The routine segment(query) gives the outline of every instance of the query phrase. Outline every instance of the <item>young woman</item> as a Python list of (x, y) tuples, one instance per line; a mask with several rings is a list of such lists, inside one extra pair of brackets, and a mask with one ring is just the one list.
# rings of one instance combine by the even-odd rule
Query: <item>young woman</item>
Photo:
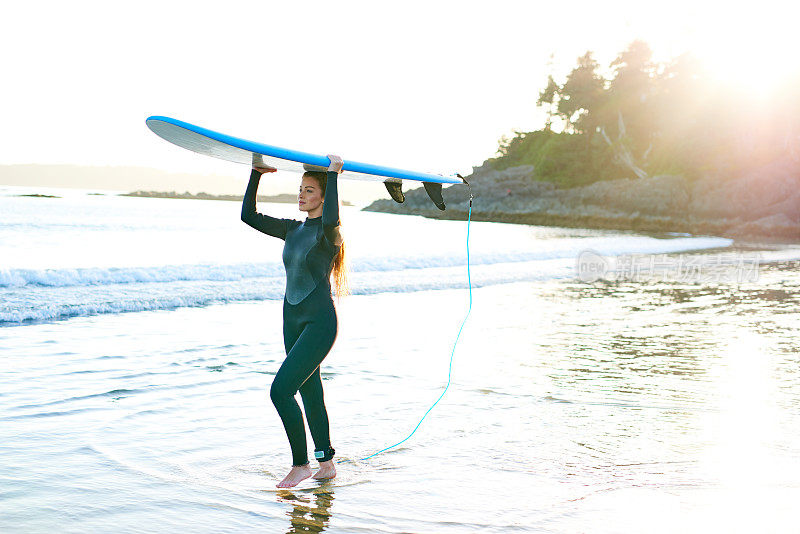
[(329, 155), (330, 165), (326, 174), (308, 172), (303, 175), (298, 198), (299, 209), (307, 213), (305, 221), (275, 218), (256, 212), (256, 194), (261, 174), (276, 171), (270, 167), (254, 165), (243, 201), (241, 220), (265, 234), (285, 240), (283, 255), (287, 281), (283, 309), (283, 332), (286, 357), (272, 383), (270, 396), (282, 420), (291, 447), (293, 463), (290, 472), (276, 487), (292, 487), (312, 475), (308, 461), (305, 429), (300, 408), (295, 398), (297, 391), (301, 394), (306, 416), (315, 447), (315, 457), (319, 462), (319, 469), (312, 476), (316, 479), (329, 479), (335, 476), (336, 470), (332, 460), (335, 452), (330, 442), (328, 417), (324, 402), (319, 366), (330, 350), (337, 336), (337, 317), (331, 294), (330, 278), (333, 273), (338, 297), (346, 293), (343, 241), (339, 231), (339, 215), (337, 179), (344, 162), (337, 156)]

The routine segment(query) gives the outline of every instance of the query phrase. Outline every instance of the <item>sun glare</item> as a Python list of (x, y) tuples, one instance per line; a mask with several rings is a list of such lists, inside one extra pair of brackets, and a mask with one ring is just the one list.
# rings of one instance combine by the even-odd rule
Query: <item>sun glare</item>
[(760, 12), (756, 11), (729, 12), (719, 16), (714, 25), (706, 27), (697, 34), (692, 52), (704, 65), (712, 79), (755, 98), (764, 98), (784, 88), (800, 70), (795, 51), (800, 49), (800, 40), (795, 29), (790, 27), (793, 19), (786, 14), (765, 9)]
[(718, 363), (710, 371), (710, 387), (716, 389), (716, 405), (708, 414), (709, 419), (704, 427), (711, 442), (701, 466), (707, 472), (714, 487), (711, 514), (718, 530), (725, 530), (720, 525), (749, 532), (772, 531), (770, 509), (779, 504), (773, 500), (776, 488), (780, 488), (788, 475), (781, 470), (774, 446), (780, 435), (780, 422), (777, 418), (778, 411), (775, 402), (776, 388), (771, 350), (757, 334), (741, 330), (720, 332), (722, 351)]

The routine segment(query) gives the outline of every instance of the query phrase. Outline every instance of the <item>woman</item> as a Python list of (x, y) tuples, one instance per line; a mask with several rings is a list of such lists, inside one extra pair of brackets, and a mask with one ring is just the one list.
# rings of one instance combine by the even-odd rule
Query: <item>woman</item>
[[(287, 281), (283, 309), (283, 335), (287, 355), (272, 383), (270, 396), (282, 420), (291, 447), (293, 463), (290, 472), (276, 487), (292, 487), (310, 476), (319, 480), (333, 478), (337, 472), (332, 459), (335, 452), (330, 442), (328, 417), (324, 402), (319, 366), (330, 350), (337, 336), (337, 318), (331, 294), (330, 276), (333, 271), (338, 297), (346, 292), (343, 242), (339, 230), (337, 178), (344, 163), (338, 156), (329, 155), (330, 164), (327, 174), (306, 172), (303, 176), (298, 197), (299, 209), (309, 215), (304, 222), (291, 219), (278, 219), (256, 212), (256, 193), (261, 175), (265, 172), (275, 172), (274, 168), (254, 165), (243, 201), (241, 218), (245, 223), (266, 234), (285, 240), (283, 255)], [(299, 390), (302, 398), (306, 416), (315, 447), (315, 457), (319, 462), (319, 469), (312, 475), (308, 461), (305, 429), (300, 408), (294, 397)]]

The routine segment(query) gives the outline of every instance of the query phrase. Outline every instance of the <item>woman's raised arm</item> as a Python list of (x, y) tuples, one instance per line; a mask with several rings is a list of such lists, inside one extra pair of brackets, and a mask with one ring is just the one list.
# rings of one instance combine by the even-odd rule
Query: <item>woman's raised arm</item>
[(339, 229), (340, 224), (339, 215), (338, 188), (337, 182), (339, 173), (342, 172), (343, 161), (339, 156), (331, 155), (327, 155), (331, 162), (327, 172), (327, 178), (322, 217), (323, 231), (328, 241), (334, 245), (339, 246), (343, 243)]
[(281, 219), (262, 214), (256, 211), (256, 196), (260, 178), (263, 172), (274, 172), (274, 169), (258, 168), (253, 167), (250, 178), (243, 200), (241, 216), (241, 220), (250, 226), (268, 235), (285, 240), (288, 227), (289, 219)]

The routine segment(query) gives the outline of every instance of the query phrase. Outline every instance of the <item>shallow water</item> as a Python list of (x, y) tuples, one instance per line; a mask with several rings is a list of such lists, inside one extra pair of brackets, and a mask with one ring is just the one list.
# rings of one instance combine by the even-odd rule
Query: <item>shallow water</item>
[[(338, 302), (339, 336), (322, 372), (339, 472), (338, 480), (297, 491), (274, 491), (290, 460), (285, 434), (266, 392), (282, 358), (280, 277), (271, 270), (272, 250), (254, 249), (248, 243), (269, 246), (264, 235), (237, 247), (230, 236), (250, 230), (240, 222), (218, 238), (232, 251), (227, 263), (215, 262), (207, 247), (147, 255), (123, 230), (79, 225), (76, 236), (113, 240), (120, 254), (116, 263), (89, 247), (77, 255), (44, 228), (36, 239), (63, 253), (52, 260), (16, 235), (15, 258), (4, 255), (6, 283), (0, 343), (6, 366), (0, 377), (0, 531), (141, 532), (181, 529), (196, 532), (264, 531), (271, 532), (560, 532), (791, 531), (799, 517), (795, 507), (800, 495), (800, 385), (797, 350), (798, 261), (760, 264), (757, 280), (744, 283), (664, 280), (656, 275), (582, 283), (575, 277), (575, 256), (587, 242), (604, 253), (655, 252), (730, 245), (726, 240), (659, 240), (627, 234), (472, 223), (470, 252), (482, 261), (474, 269), (472, 310), (453, 355), (452, 386), (409, 441), (369, 460), (361, 459), (406, 437), (445, 386), (453, 342), (470, 303), (461, 250), (466, 224), (352, 211), (348, 219), (362, 243), (353, 246), (355, 294)], [(205, 224), (217, 228), (236, 206), (200, 202), (124, 198), (117, 210), (132, 206), (152, 215), (171, 202), (184, 202), (185, 216), (220, 212)], [(91, 283), (85, 270), (64, 284), (69, 269), (92, 269), (106, 277), (141, 264), (163, 279)], [(8, 209), (0, 219), (0, 251), (10, 251)], [(151, 244), (174, 241), (182, 221), (151, 237)], [(378, 238), (398, 228), (415, 238), (390, 245)], [(424, 263), (397, 264), (402, 251)], [(75, 196), (71, 208), (103, 198)], [(792, 248), (762, 254), (792, 258)], [(695, 253), (713, 263), (715, 250)], [(16, 224), (34, 224), (16, 210)], [(433, 234), (444, 246), (421, 239)]]

